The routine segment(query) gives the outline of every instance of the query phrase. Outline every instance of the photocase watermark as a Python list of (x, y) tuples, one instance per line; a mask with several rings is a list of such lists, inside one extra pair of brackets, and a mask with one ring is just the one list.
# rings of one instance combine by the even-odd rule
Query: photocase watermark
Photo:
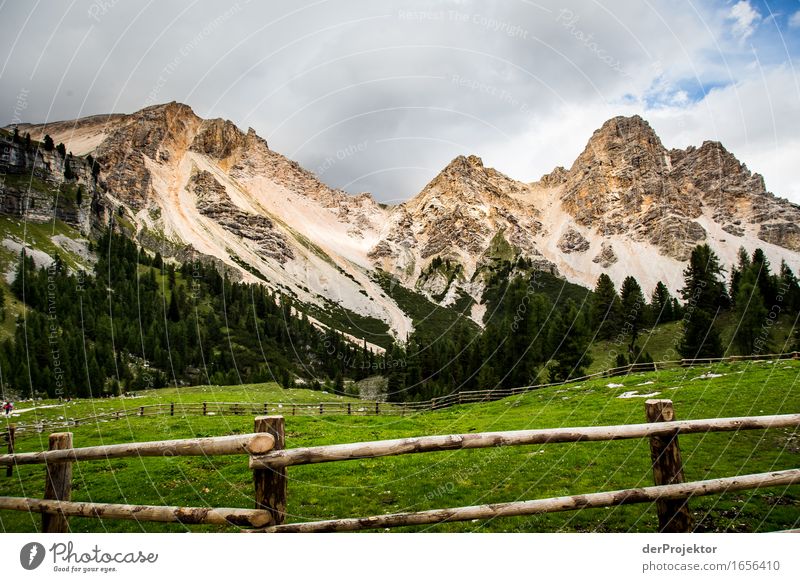
[(194, 259), (192, 262), (192, 266), (191, 285), (190, 296), (195, 302), (199, 301), (201, 290), (201, 282), (203, 278), (201, 270), (202, 265), (199, 259)]
[(40, 566), (44, 560), (46, 555), (45, 549), (43, 545), (37, 542), (31, 542), (24, 545), (20, 551), (20, 565), (26, 570), (34, 570)]
[(535, 296), (540, 288), (544, 287), (544, 284), (538, 278), (539, 271), (534, 270), (529, 279), (525, 294), (517, 305), (510, 327), (513, 332), (519, 332), (520, 324), (525, 318), (527, 313), (528, 305), (533, 297)]
[(315, 169), (315, 174), (319, 177), (323, 176), (328, 171), (337, 164), (351, 157), (361, 153), (367, 150), (369, 143), (367, 140), (354, 144), (350, 144), (342, 148), (337, 149), (334, 155), (326, 157), (324, 161)]
[(340, 351), (336, 343), (330, 339), (325, 339), (323, 344), (327, 355), (332, 356), (335, 354), (337, 359), (343, 363), (347, 368), (352, 369), (380, 371), (384, 371), (394, 369), (407, 368), (407, 363), (404, 358), (384, 358), (377, 356), (371, 361), (364, 359), (359, 359), (353, 354)]
[(469, 13), (453, 10), (416, 11), (406, 10), (398, 10), (397, 18), (404, 21), (429, 22), (448, 22), (473, 24), (495, 33), (499, 33), (514, 38), (529, 39), (530, 31), (515, 23), (505, 20), (479, 13)]
[(56, 302), (56, 278), (59, 274), (56, 262), (53, 262), (47, 269), (47, 308), (48, 330), (48, 342), (51, 351), (53, 380), (55, 384), (55, 397), (61, 397), (64, 393), (64, 378), (65, 372), (62, 366), (60, 347), (60, 328), (58, 321)]
[(21, 88), (20, 92), (17, 94), (11, 116), (10, 125), (15, 125), (23, 122), (22, 114), (28, 107), (28, 96), (30, 92), (27, 88)]
[(87, 15), (98, 23), (101, 21), (101, 17), (109, 13), (121, 0), (95, 0), (89, 7), (87, 10)]
[(459, 87), (490, 96), (495, 98), (504, 104), (523, 113), (529, 113), (530, 109), (527, 103), (521, 101), (508, 91), (491, 84), (474, 79), (466, 78), (455, 74), (451, 76), (451, 82)]
[(489, 452), (482, 456), (479, 462), (470, 465), (451, 474), (450, 480), (428, 491), (425, 495), (426, 501), (433, 501), (444, 496), (455, 492), (458, 483), (466, 480), (482, 471), (486, 466), (491, 464), (500, 456), (507, 453), (500, 448), (492, 448)]
[(572, 10), (566, 9), (561, 9), (556, 18), (556, 22), (561, 24), (576, 40), (582, 44), (600, 60), (612, 69), (627, 77), (631, 76), (624, 68), (620, 60), (611, 55), (603, 48), (599, 44), (594, 38), (594, 33), (587, 33), (577, 26), (580, 21), (580, 16), (575, 14)]
[(782, 310), (781, 304), (784, 300), (784, 296), (790, 291), (790, 286), (786, 281), (782, 281), (776, 295), (775, 302), (770, 309), (762, 324), (759, 334), (754, 341), (752, 355), (759, 355), (766, 351), (772, 330), (777, 328), (781, 323), (778, 318)]
[(170, 79), (189, 55), (195, 51), (201, 44), (211, 36), (226, 22), (241, 11), (245, 5), (249, 4), (251, 0), (243, 0), (233, 4), (218, 16), (201, 27), (190, 41), (184, 44), (173, 58), (162, 68), (156, 81), (145, 100), (145, 107), (158, 103), (160, 93)]
[(52, 559), (52, 568), (53, 572), (74, 573), (110, 573), (119, 571), (118, 565), (153, 564), (157, 562), (160, 554), (141, 550), (127, 551), (106, 551), (95, 545), (86, 551), (77, 550), (72, 541), (64, 543), (60, 542), (55, 543), (47, 550), (41, 543), (33, 542), (25, 544), (20, 551), (20, 565), (26, 570), (34, 570), (40, 567), (49, 554)]

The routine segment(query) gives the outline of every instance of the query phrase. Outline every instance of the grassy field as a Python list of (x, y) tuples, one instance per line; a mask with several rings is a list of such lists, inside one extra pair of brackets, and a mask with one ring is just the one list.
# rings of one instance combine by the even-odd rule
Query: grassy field
[[(648, 442), (635, 440), (603, 443), (582, 443), (445, 452), (289, 468), (288, 521), (356, 516), (538, 498), (651, 485)], [(633, 375), (545, 389), (487, 404), (462, 406), (413, 416), (345, 417), (287, 417), (287, 447), (437, 434), (644, 422), (643, 397), (618, 398), (627, 391), (673, 399), (679, 419), (787, 413), (800, 411), (800, 362), (779, 361), (770, 363), (742, 363)], [(252, 507), (252, 480), (245, 457), (129, 459), (75, 464), (73, 499), (106, 502), (241, 507)], [(693, 480), (800, 467), (800, 437), (789, 429), (681, 436), (686, 479)], [(770, 531), (800, 526), (800, 486), (700, 498), (690, 502), (698, 531)], [(648, 504), (632, 506), (417, 528), (426, 531), (542, 531), (653, 532), (656, 528), (655, 508)], [(251, 432), (253, 417), (164, 417), (126, 419), (73, 428), (76, 446)], [(132, 403), (185, 399), (254, 400), (282, 396), (281, 400), (330, 399), (334, 396), (302, 390), (283, 391), (271, 385), (248, 387), (177, 389), (144, 394)], [(43, 466), (23, 466), (10, 478), (0, 477), (0, 495), (41, 497), (44, 485)], [(220, 529), (72, 518), (73, 531), (175, 531)], [(0, 527), (5, 531), (36, 531), (40, 516), (0, 511)], [(46, 434), (29, 434), (18, 441), (19, 452), (46, 449)], [(76, 406), (108, 406), (108, 400)]]
[(135, 412), (142, 406), (174, 403), (179, 404), (223, 402), (230, 403), (251, 403), (258, 405), (269, 403), (273, 406), (278, 403), (287, 404), (309, 404), (337, 402), (359, 402), (354, 398), (326, 392), (301, 389), (284, 389), (275, 383), (233, 385), (231, 386), (203, 386), (168, 388), (140, 391), (131, 396), (94, 399), (74, 399), (69, 402), (54, 400), (21, 401), (15, 403), (15, 409), (23, 412), (13, 419), (18, 423), (32, 424), (38, 421), (49, 421), (89, 417), (107, 412), (126, 411)]

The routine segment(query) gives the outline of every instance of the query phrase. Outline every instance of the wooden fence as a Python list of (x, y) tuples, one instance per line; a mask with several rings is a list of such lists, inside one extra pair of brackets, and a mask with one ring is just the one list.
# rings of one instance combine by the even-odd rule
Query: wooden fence
[(229, 416), (248, 415), (253, 416), (274, 414), (288, 416), (344, 415), (403, 415), (443, 409), (456, 405), (490, 402), (540, 389), (559, 386), (601, 378), (620, 376), (638, 372), (654, 371), (719, 363), (747, 361), (763, 361), (787, 359), (800, 359), (800, 351), (791, 353), (747, 356), (734, 356), (718, 358), (690, 359), (633, 364), (606, 370), (560, 382), (524, 386), (507, 389), (502, 388), (470, 391), (462, 391), (420, 402), (393, 403), (376, 401), (359, 401), (303, 403), (207, 402), (188, 403), (176, 402), (134, 406), (120, 410), (101, 413), (90, 416), (53, 421), (41, 421), (34, 423), (18, 423), (16, 430), (22, 433), (33, 429), (39, 432), (76, 426), (84, 424), (146, 416)]
[[(752, 489), (800, 484), (800, 468), (685, 483), (678, 439), (679, 434), (701, 434), (715, 432), (800, 427), (800, 414), (677, 421), (670, 400), (648, 400), (645, 404), (647, 424), (581, 427), (433, 436), (289, 449), (285, 449), (285, 421), (283, 416), (262, 416), (255, 419), (255, 432), (250, 435), (91, 447), (80, 449), (72, 448), (72, 433), (50, 434), (50, 451), (0, 455), (0, 466), (45, 463), (47, 480), (43, 499), (0, 497), (0, 509), (39, 512), (43, 514), (43, 530), (51, 532), (67, 531), (69, 516), (127, 519), (195, 524), (202, 523), (237, 525), (247, 531), (272, 532), (307, 532), (352, 531), (526, 515), (640, 503), (656, 503), (660, 532), (688, 532), (693, 526), (687, 502), (691, 497)], [(452, 450), (606, 440), (649, 438), (655, 486), (543, 499), (300, 523), (286, 523), (287, 471), (290, 466)], [(249, 454), (249, 467), (253, 473), (256, 509), (163, 507), (71, 502), (72, 462), (131, 456)]]

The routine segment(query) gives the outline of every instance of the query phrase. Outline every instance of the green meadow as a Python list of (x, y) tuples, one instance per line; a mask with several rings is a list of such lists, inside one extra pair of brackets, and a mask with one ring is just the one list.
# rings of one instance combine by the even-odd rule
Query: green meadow
[[(543, 445), (431, 453), (293, 467), (288, 468), (288, 522), (350, 517), (551, 497), (653, 485), (647, 440)], [(467, 405), (404, 416), (299, 416), (286, 418), (287, 448), (439, 434), (578, 426), (644, 423), (644, 401), (648, 396), (673, 400), (678, 419), (687, 419), (796, 413), (800, 408), (800, 362), (788, 361), (726, 364), (643, 373), (547, 388), (491, 403)], [(135, 458), (75, 463), (73, 475), (73, 500), (116, 503), (221, 507), (253, 507), (253, 484), (245, 456), (205, 458)], [(791, 428), (680, 436), (686, 479), (690, 481), (800, 467), (800, 434)], [(757, 532), (800, 528), (800, 487), (792, 486), (697, 498), (690, 502), (697, 532)], [(487, 532), (653, 532), (658, 528), (655, 507), (649, 504), (410, 528), (400, 531)], [(84, 424), (73, 428), (75, 446), (233, 434), (252, 432), (253, 416), (148, 416)], [(161, 402), (244, 401), (277, 403), (333, 401), (346, 398), (302, 389), (284, 390), (272, 384), (246, 386), (181, 388), (144, 392), (136, 399), (81, 400), (68, 404), (67, 415)], [(120, 531), (237, 531), (233, 529), (72, 518), (70, 527), (77, 532)], [(43, 465), (19, 466), (12, 477), (0, 476), (0, 495), (41, 497), (44, 486)], [(0, 527), (7, 532), (37, 532), (41, 522), (39, 514), (0, 511)], [(46, 449), (48, 434), (31, 431), (21, 434), (16, 448), (20, 452)], [(34, 413), (64, 416), (64, 411), (50, 407)], [(21, 423), (32, 410), (15, 419)]]

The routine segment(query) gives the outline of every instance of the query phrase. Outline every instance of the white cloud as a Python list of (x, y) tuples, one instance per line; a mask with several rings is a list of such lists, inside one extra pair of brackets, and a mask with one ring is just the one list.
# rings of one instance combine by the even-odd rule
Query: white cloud
[(791, 28), (800, 28), (800, 10), (799, 10), (790, 16), (788, 23)]
[[(741, 41), (748, 38), (760, 55), (781, 41), (752, 33), (763, 20), (748, 1), (695, 2), (695, 10), (675, 10), (674, 0), (586, 2), (582, 0), (537, 0), (533, 2), (489, 2), (479, 0), (376, 0), (372, 2), (283, 0), (272, 3), (240, 2), (241, 9), (212, 27), (227, 10), (213, 0), (196, 0), (190, 12), (170, 3), (143, 9), (133, 3), (114, 3), (97, 27), (86, 14), (92, 0), (76, 0), (82, 7), (62, 13), (39, 7), (26, 26), (29, 3), (6, 3), (0, 10), (0, 53), (9, 55), (7, 68), (0, 72), (0, 126), (10, 121), (21, 89), (29, 90), (25, 120), (65, 119), (114, 111), (131, 112), (143, 107), (155, 87), (157, 101), (183, 100), (205, 117), (228, 117), (241, 127), (253, 126), (275, 148), (313, 171), (325, 166), (323, 180), (354, 192), (366, 190), (389, 202), (415, 195), (453, 156), (473, 153), (516, 179), (534, 180), (557, 165), (571, 165), (595, 129), (611, 116), (637, 113), (650, 120), (668, 148), (700, 144), (705, 139), (718, 139), (755, 171), (763, 172), (770, 190), (800, 200), (800, 142), (800, 83), (789, 67), (762, 65)], [(19, 31), (27, 43), (12, 45)], [(338, 151), (356, 151), (339, 159)], [(29, 47), (49, 47), (43, 54)]]
[(728, 19), (733, 21), (732, 30), (735, 35), (743, 41), (753, 34), (758, 23), (761, 19), (760, 15), (751, 5), (748, 0), (739, 0), (731, 9), (728, 15)]

